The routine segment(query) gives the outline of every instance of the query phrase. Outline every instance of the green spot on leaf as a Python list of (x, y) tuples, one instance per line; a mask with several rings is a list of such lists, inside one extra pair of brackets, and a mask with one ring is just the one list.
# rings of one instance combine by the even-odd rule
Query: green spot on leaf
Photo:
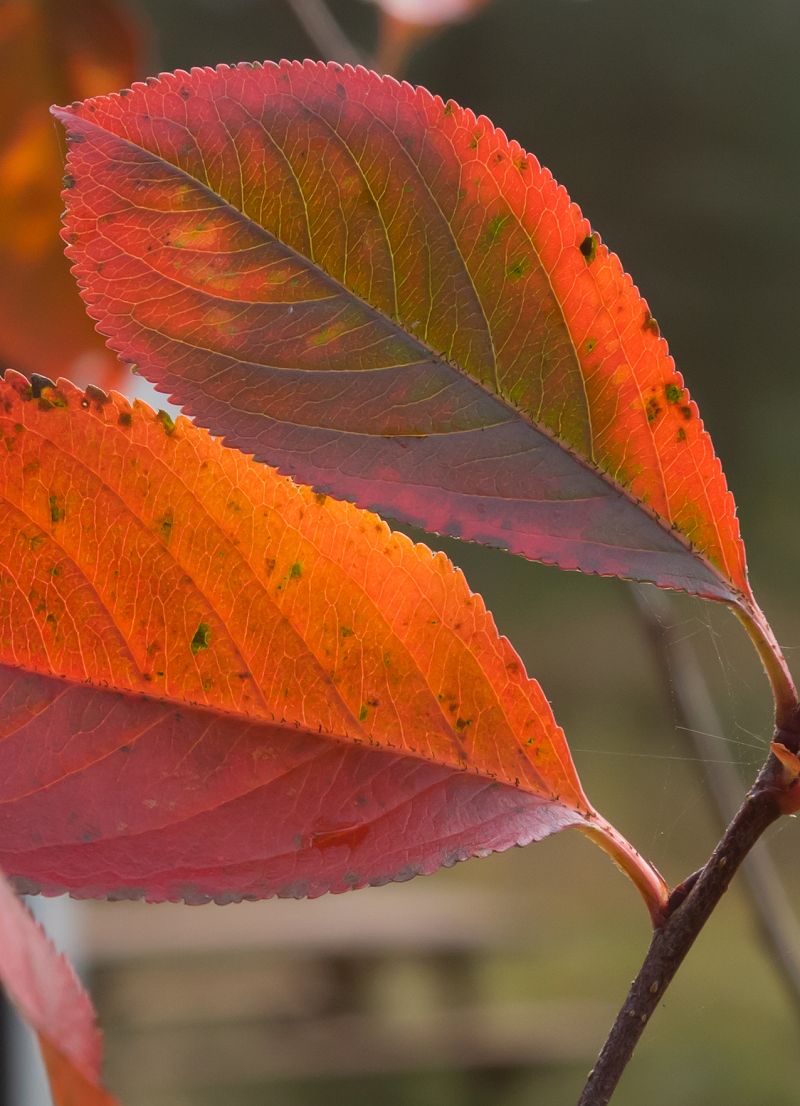
[(682, 397), (683, 393), (682, 389), (673, 383), (670, 383), (665, 386), (665, 396), (668, 403), (673, 404), (678, 403)]
[(167, 411), (160, 409), (157, 414), (157, 420), (163, 427), (165, 434), (171, 436), (175, 430), (175, 422)]
[(359, 721), (362, 722), (366, 720), (368, 715), (368, 708), (366, 704), (362, 704), (359, 711), (358, 718)]
[(196, 654), (202, 650), (209, 648), (211, 638), (210, 627), (207, 623), (200, 623), (192, 639), (190, 646), (192, 653)]
[(290, 579), (299, 579), (302, 574), (302, 565), (298, 562), (294, 562), (291, 566), (289, 574)]
[(487, 227), (486, 236), (487, 245), (491, 245), (496, 242), (500, 235), (503, 227), (510, 217), (508, 214), (495, 216), (491, 219)]
[(65, 516), (65, 511), (63, 501), (57, 495), (51, 495), (49, 499), (50, 517), (52, 522), (56, 523), (63, 520)]
[(524, 276), (530, 266), (530, 262), (528, 258), (523, 257), (514, 262), (507, 268), (506, 273), (507, 277), (511, 280), (517, 280)]

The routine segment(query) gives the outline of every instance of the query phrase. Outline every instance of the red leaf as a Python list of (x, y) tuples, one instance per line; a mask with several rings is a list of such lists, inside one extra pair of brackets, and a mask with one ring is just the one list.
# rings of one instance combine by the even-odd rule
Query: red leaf
[(55, 1106), (115, 1106), (116, 1100), (103, 1089), (100, 1082), (101, 1044), (91, 1003), (68, 962), (57, 953), (42, 929), (12, 891), (0, 872), (0, 982), (18, 1011), (38, 1035), (50, 1083)]
[(56, 111), (71, 137), (65, 238), (86, 303), (113, 347), (217, 434), (304, 481), (428, 529), (493, 544), (562, 567), (629, 577), (747, 605), (750, 595), (734, 506), (713, 448), (647, 307), (618, 264), (549, 173), (486, 119), (408, 85), (336, 64), (286, 63), (165, 74), (122, 95), (102, 97)]
[(120, 372), (86, 318), (58, 242), (62, 171), (61, 152), (45, 111), (54, 98), (67, 99), (86, 96), (130, 82), (136, 74), (134, 34), (128, 21), (111, 0), (4, 0), (0, 17), (0, 101), (4, 105), (0, 123), (0, 286), (0, 361), (30, 371), (53, 377), (66, 370), (73, 376), (97, 380)]
[(0, 698), (0, 862), (22, 887), (78, 894), (217, 901), (273, 895), (303, 896), (402, 879), (576, 825), (612, 853), (638, 883), (655, 914), (663, 903), (663, 883), (589, 806), (549, 705), (460, 573), (445, 558), (392, 532), (377, 517), (292, 484), (185, 421), (63, 382), (38, 394), (15, 374), (0, 387)]

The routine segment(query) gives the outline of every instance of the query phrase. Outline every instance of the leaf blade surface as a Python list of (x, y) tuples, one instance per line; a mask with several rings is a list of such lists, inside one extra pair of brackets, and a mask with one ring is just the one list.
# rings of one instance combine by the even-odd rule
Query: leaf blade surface
[(57, 111), (71, 136), (69, 162), (77, 186), (68, 191), (65, 238), (88, 308), (115, 349), (217, 434), (307, 482), (426, 528), (492, 544), (562, 567), (645, 580), (744, 605), (750, 596), (735, 508), (711, 444), (644, 300), (548, 172), (485, 119), (409, 86), (336, 65), (282, 63), (167, 74), (120, 97), (104, 97)]
[(198, 901), (314, 894), (401, 879), (576, 825), (610, 840), (614, 833), (588, 803), (546, 699), (461, 576), (445, 558), (392, 533), (378, 517), (304, 489), (214, 440), (191, 423), (63, 382), (36, 392), (19, 376), (10, 373), (0, 389), (0, 514), (0, 727), (0, 862), (22, 889)]

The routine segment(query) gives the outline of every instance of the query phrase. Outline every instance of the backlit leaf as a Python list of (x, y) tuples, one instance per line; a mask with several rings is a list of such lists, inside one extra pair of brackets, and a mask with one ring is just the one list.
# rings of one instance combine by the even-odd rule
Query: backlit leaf
[(119, 94), (56, 110), (70, 137), (65, 239), (87, 306), (114, 348), (216, 434), (304, 481), (428, 529), (492, 544), (562, 567), (629, 577), (747, 605), (751, 599), (734, 505), (708, 436), (645, 303), (612, 255), (547, 171), (486, 119), (406, 84), (331, 63), (283, 63), (171, 73)]
[(58, 242), (63, 167), (59, 137), (48, 120), (47, 109), (54, 99), (82, 97), (129, 83), (136, 74), (134, 64), (135, 47), (130, 23), (112, 0), (6, 0), (0, 7), (0, 156), (0, 320), (0, 361), (52, 377), (65, 370), (86, 380), (118, 374), (116, 366), (86, 318)]
[(23, 888), (196, 901), (277, 895), (304, 896), (397, 880), (577, 825), (616, 857), (657, 907), (662, 886), (638, 857), (592, 809), (581, 790), (564, 738), (541, 691), (448, 559), (393, 532), (376, 516), (293, 484), (186, 422), (64, 383), (38, 391), (11, 373), (0, 391), (0, 684), (0, 862)]
[(115, 1106), (116, 1102), (102, 1087), (100, 1081), (101, 1043), (91, 1003), (69, 964), (54, 948), (42, 929), (11, 889), (0, 872), (0, 983), (19, 1013), (38, 1035), (53, 1097), (54, 1106)]

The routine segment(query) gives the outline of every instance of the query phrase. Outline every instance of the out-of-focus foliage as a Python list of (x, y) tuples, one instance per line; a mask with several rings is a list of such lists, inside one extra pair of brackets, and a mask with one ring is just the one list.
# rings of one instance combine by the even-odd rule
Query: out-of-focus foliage
[(54, 377), (65, 373), (75, 380), (110, 384), (118, 374), (116, 363), (89, 321), (77, 296), (59, 237), (60, 192), (63, 169), (59, 137), (46, 111), (50, 103), (70, 101), (131, 83), (137, 71), (138, 38), (132, 22), (113, 0), (8, 0), (0, 6), (0, 223), (0, 361), (6, 366)]
[(381, 71), (397, 75), (404, 70), (409, 57), (416, 47), (450, 24), (466, 20), (487, 4), (490, 0), (372, 0), (381, 11), (379, 40), (376, 55), (376, 67)]

